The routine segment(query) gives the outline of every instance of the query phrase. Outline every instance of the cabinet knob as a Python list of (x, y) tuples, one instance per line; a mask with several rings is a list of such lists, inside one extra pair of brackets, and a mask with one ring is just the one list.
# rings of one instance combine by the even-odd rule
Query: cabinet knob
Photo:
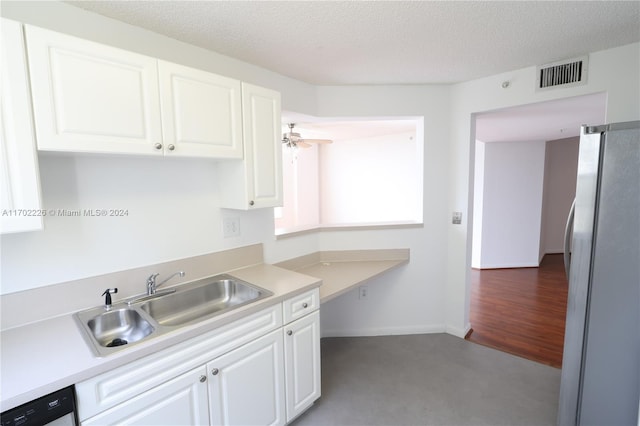
[(219, 369), (215, 368), (211, 371), (212, 376), (213, 375), (217, 375), (219, 373)]
[(308, 306), (308, 305), (306, 302), (302, 304), (303, 309), (304, 308), (307, 308)]
[(173, 144), (169, 144), (168, 147), (169, 150), (172, 151), (176, 148), (175, 147)]
[(287, 335), (291, 336), (293, 334), (292, 331), (293, 330), (288, 330), (287, 333)]
[(253, 206), (255, 203), (252, 199), (249, 203), (250, 206)]
[(161, 143), (156, 143), (154, 146), (156, 150), (159, 150), (163, 148), (161, 147), (163, 147)]
[(203, 383), (206, 381), (206, 377), (205, 375), (201, 375), (199, 379), (200, 382)]

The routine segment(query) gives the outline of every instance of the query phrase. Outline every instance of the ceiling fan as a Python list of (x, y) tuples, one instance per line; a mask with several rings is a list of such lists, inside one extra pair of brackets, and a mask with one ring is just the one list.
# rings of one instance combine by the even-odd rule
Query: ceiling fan
[(289, 148), (295, 148), (297, 147), (308, 148), (312, 146), (311, 144), (328, 144), (334, 141), (327, 139), (307, 139), (301, 137), (300, 133), (294, 132), (295, 123), (288, 123), (289, 130), (290, 129), (288, 133), (284, 133), (283, 136), (282, 143), (286, 145)]

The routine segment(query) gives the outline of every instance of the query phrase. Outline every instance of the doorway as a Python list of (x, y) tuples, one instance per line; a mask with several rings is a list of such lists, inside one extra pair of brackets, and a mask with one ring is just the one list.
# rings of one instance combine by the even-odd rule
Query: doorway
[(567, 282), (562, 262), (564, 226), (575, 191), (580, 126), (584, 124), (603, 124), (605, 120), (606, 93), (599, 93), (475, 114), (476, 155), (475, 159), (470, 316), (471, 330), (467, 336), (468, 340), (556, 367), (561, 367), (566, 313)]

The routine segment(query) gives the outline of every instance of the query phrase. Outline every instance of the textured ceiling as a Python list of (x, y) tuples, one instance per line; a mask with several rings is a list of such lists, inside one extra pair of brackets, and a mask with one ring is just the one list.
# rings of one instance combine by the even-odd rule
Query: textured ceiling
[(449, 83), (469, 80), (529, 66), (543, 64), (633, 42), (640, 40), (640, 2), (594, 1), (581, 2), (567, 1), (499, 1), (493, 2), (473, 1), (135, 1), (69, 1), (73, 5), (251, 63), (309, 83), (324, 85), (341, 84), (398, 84)]
[[(513, 107), (483, 113), (476, 116), (476, 139), (485, 142), (502, 142), (547, 141), (578, 136), (582, 125), (596, 125), (605, 124), (606, 93), (597, 93)], [(365, 120), (348, 119), (340, 120), (315, 117), (283, 110), (283, 132), (288, 131), (285, 123), (296, 122), (296, 130), (308, 138), (327, 138), (337, 141), (411, 132), (416, 130), (416, 120), (408, 118)]]

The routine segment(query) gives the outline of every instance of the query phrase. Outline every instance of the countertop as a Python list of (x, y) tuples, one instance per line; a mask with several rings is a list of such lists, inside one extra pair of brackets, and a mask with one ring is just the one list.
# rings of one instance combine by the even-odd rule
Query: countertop
[(0, 333), (0, 411), (4, 411), (65, 387), (79, 382), (219, 327), (321, 285), (322, 280), (268, 264), (259, 264), (234, 270), (228, 273), (273, 292), (272, 296), (198, 323), (187, 325), (175, 331), (141, 342), (136, 345), (104, 358), (97, 357), (85, 341), (80, 329), (72, 315), (63, 315), (6, 330)]
[(87, 379), (212, 330), (316, 287), (320, 286), (320, 302), (324, 303), (351, 290), (365, 281), (409, 262), (409, 249), (391, 249), (384, 250), (323, 251), (303, 256), (273, 265), (261, 263), (228, 271), (229, 274), (273, 292), (272, 296), (200, 322), (182, 327), (178, 330), (146, 340), (112, 355), (103, 358), (97, 357), (87, 343), (78, 325), (71, 314), (60, 315), (5, 330), (0, 333), (0, 411), (4, 411), (63, 388)]
[(387, 271), (408, 263), (410, 256), (409, 249), (384, 249), (378, 250), (324, 251), (318, 252), (281, 262), (276, 264), (277, 266), (321, 279), (323, 283), (320, 289), (320, 302), (324, 303), (352, 290), (366, 281)]

